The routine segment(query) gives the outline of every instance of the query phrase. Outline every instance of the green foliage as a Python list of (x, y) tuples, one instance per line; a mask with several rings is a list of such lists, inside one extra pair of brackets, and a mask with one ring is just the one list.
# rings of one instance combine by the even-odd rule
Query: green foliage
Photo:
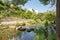
[[(54, 20), (56, 15), (55, 12), (56, 11), (49, 11), (42, 13), (35, 14), (34, 12), (28, 11), (27, 12), (24, 10), (16, 6), (15, 8), (10, 8), (3, 10), (0, 11), (0, 14), (1, 18), (11, 17), (16, 18), (14, 17), (21, 18), (25, 19), (23, 18), (27, 19), (31, 19), (36, 21), (36, 23), (44, 24), (46, 21), (44, 20), (47, 20), (49, 24), (53, 23)], [(17, 8), (19, 9), (16, 9)], [(13, 10), (13, 11), (12, 12), (12, 10)]]
[(8, 6), (10, 4), (19, 5), (23, 5), (27, 3), (29, 1), (27, 0), (0, 0), (0, 4)]
[[(53, 11), (49, 11), (42, 13), (35, 14), (35, 12), (28, 11), (24, 10), (20, 7), (16, 6), (19, 4), (25, 5), (24, 4), (29, 0), (12, 0), (12, 2), (13, 6), (11, 6), (9, 2), (6, 0), (4, 1), (7, 1), (3, 3), (1, 0), (0, 1), (0, 22), (2, 22), (2, 19), (7, 17), (10, 18), (10, 17), (17, 18), (28, 19), (32, 19), (27, 23), (33, 24), (31, 25), (36, 24), (40, 24), (45, 26), (46, 27), (54, 22), (56, 16), (56, 12), (52, 10)], [(15, 32), (17, 31), (15, 30), (8, 29), (9, 25), (0, 25), (0, 34), (3, 34), (3, 35), (6, 34), (5, 36), (8, 35), (6, 36), (10, 35), (14, 35), (15, 33), (19, 34), (21, 32), (19, 31)], [(43, 28), (40, 29), (35, 31), (36, 35), (36, 39), (37, 38), (36, 40), (43, 40), (45, 39), (44, 32)], [(19, 26), (25, 26), (27, 24), (24, 22), (22, 23), (20, 23), (12, 24), (18, 27)], [(51, 0), (39, 0), (46, 5), (47, 4), (49, 4), (49, 1)], [(50, 33), (54, 35), (52, 35), (48, 38), (52, 37), (52, 40), (56, 40), (54, 36), (55, 36), (55, 33), (53, 32)], [(1, 40), (1, 35), (0, 36), (0, 40)], [(54, 2), (53, 0), (52, 2)], [(2, 32), (2, 30), (3, 30), (3, 31)], [(4, 36), (2, 36), (2, 37), (3, 37)], [(3, 40), (4, 40), (4, 39), (3, 38)]]
[(48, 4), (50, 0), (38, 0), (40, 1), (45, 5), (47, 5)]
[(27, 22), (30, 24), (36, 24), (36, 21), (35, 20), (31, 20)]
[(36, 36), (35, 40), (56, 40), (56, 33), (51, 29), (49, 29), (51, 30), (46, 32), (44, 28), (46, 28), (41, 26), (40, 28), (35, 30)]
[(16, 5), (20, 5), (18, 4), (23, 5), (29, 0), (12, 0), (12, 3)]
[(42, 4), (46, 5), (51, 4), (53, 6), (56, 2), (56, 0), (39, 0)]
[(20, 26), (25, 26), (27, 24), (24, 22), (20, 24), (22, 25)]
[(44, 32), (42, 27), (38, 29), (37, 28), (35, 32), (36, 34), (36, 40), (45, 40)]
[(20, 26), (20, 23), (16, 23), (15, 26), (18, 27)]
[[(1, 17), (0, 18), (12, 17), (16, 18), (14, 17), (21, 18), (25, 19), (23, 18), (27, 19), (31, 19), (36, 21), (36, 23), (39, 23), (45, 25), (47, 19), (48, 23), (49, 24), (53, 23), (54, 20), (56, 15), (55, 12), (56, 11), (51, 10), (53, 11), (49, 11), (42, 13), (35, 14), (35, 12), (28, 11), (24, 10), (20, 7), (20, 8), (17, 6), (13, 5), (13, 7), (11, 7), (9, 6), (11, 5), (7, 6), (9, 4), (3, 5), (0, 4), (0, 15)], [(49, 0), (44, 0), (46, 1), (47, 1)], [(2, 3), (4, 4), (3, 1)], [(16, 1), (17, 1), (18, 0), (16, 0)], [(22, 0), (20, 0), (20, 1), (21, 1)], [(13, 11), (12, 12), (12, 10), (13, 10)], [(43, 0), (42, 0), (42, 1), (43, 1)]]
[(9, 25), (0, 24), (0, 30), (8, 29), (9, 27)]
[(49, 25), (47, 20), (46, 19), (45, 26), (46, 27)]

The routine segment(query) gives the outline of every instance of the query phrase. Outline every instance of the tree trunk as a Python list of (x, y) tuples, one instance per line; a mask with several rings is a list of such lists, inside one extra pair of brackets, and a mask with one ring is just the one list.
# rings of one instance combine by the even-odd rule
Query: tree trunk
[(56, 30), (57, 36), (57, 40), (60, 40), (60, 0), (57, 0), (56, 7)]

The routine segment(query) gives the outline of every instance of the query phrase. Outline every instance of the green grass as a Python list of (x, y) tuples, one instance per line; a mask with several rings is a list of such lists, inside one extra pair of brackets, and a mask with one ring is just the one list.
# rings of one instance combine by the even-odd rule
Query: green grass
[(52, 29), (50, 32), (49, 31), (47, 35), (48, 35), (47, 39), (45, 34), (44, 36), (44, 30), (41, 28), (37, 30), (35, 30), (36, 36), (36, 38), (34, 39), (39, 40), (56, 40), (56, 34)]
[[(9, 27), (9, 25), (5, 25), (1, 24), (0, 27), (0, 40), (8, 40), (10, 35), (17, 35), (15, 34), (19, 35), (21, 32), (22, 31), (17, 31), (14, 29), (7, 28)], [(45, 33), (43, 28), (41, 26), (40, 29), (36, 29), (35, 31), (36, 35), (35, 39), (38, 40), (47, 40), (45, 39), (52, 40), (56, 40), (56, 33), (52, 30), (51, 29), (48, 33), (48, 37), (46, 38), (44, 34)], [(19, 24), (15, 24), (18, 26), (19, 26)]]

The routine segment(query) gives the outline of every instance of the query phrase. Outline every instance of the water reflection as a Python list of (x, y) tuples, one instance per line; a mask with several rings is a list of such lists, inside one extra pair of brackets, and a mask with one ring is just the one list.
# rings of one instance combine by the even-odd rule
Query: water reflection
[(20, 40), (20, 35), (13, 35), (15, 36), (10, 36), (9, 40)]
[(9, 40), (34, 40), (35, 36), (35, 35), (34, 31), (29, 32), (25, 31), (24, 31), (18, 35), (10, 36)]

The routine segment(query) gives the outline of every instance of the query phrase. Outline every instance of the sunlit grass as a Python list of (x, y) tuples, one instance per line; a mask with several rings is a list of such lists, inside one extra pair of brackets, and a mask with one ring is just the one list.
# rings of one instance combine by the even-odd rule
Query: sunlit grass
[(21, 33), (15, 30), (17, 29), (9, 28), (9, 26), (5, 25), (4, 25), (0, 25), (0, 40), (8, 40), (10, 36), (11, 35), (15, 35), (19, 33)]

